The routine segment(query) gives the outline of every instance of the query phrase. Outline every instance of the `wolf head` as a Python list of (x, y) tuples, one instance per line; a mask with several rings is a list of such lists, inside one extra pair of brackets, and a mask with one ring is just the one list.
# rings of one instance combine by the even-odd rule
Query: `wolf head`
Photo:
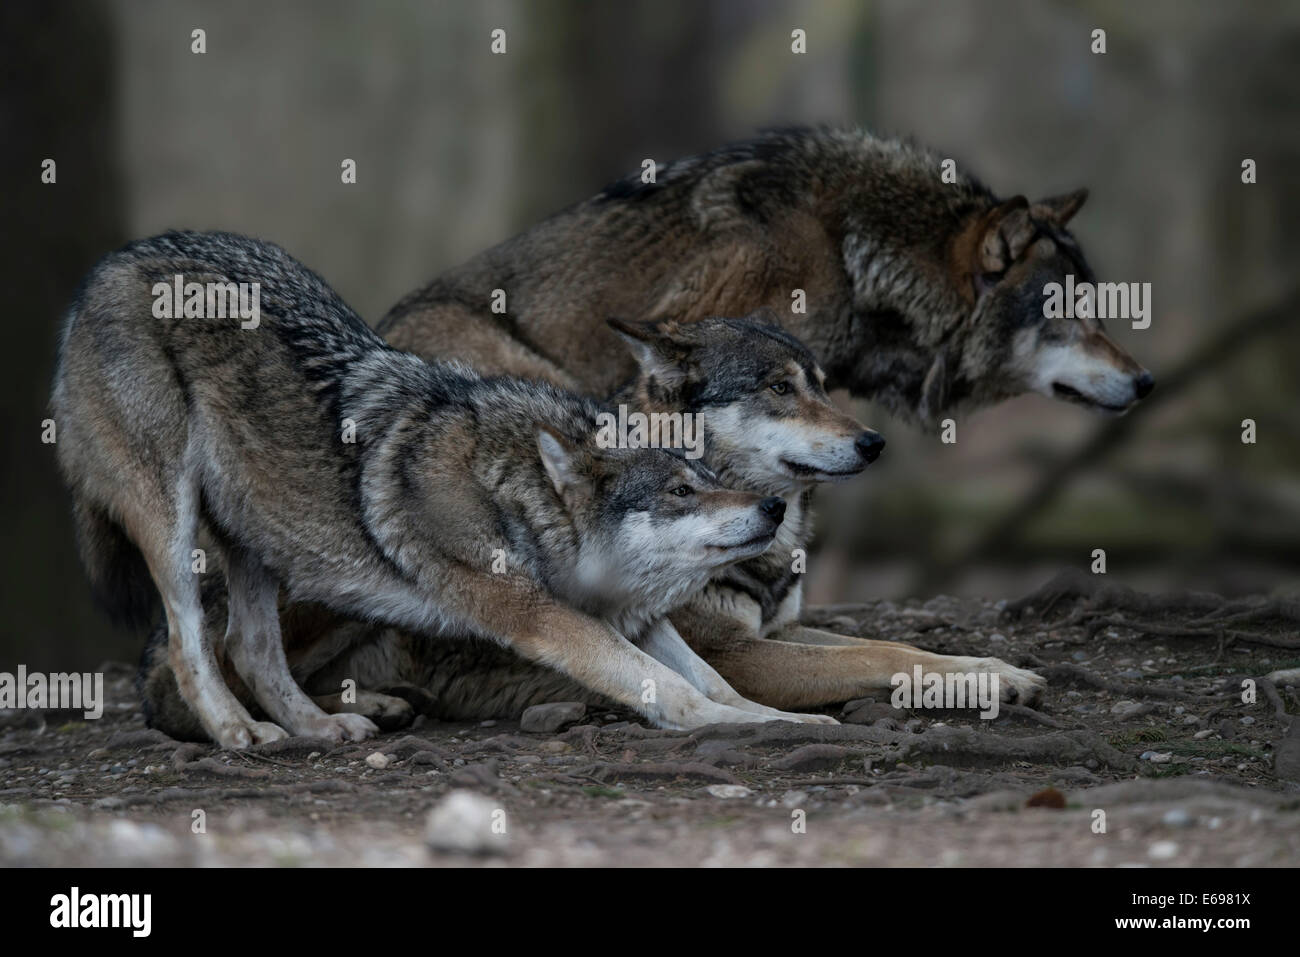
[(1022, 196), (1004, 202), (973, 220), (953, 246), (960, 277), (975, 299), (970, 324), (972, 340), (990, 343), (971, 352), (996, 359), (997, 369), (967, 369), (959, 373), (971, 378), (992, 372), (997, 383), (989, 388), (993, 399), (1030, 391), (1070, 401), (1102, 412), (1121, 413), (1152, 390), (1153, 376), (1108, 337), (1100, 320), (1093, 318), (1045, 318), (1045, 287), (1073, 275), (1075, 283), (1095, 283), (1095, 277), (1066, 224), (1086, 199), (1086, 189), (1031, 204)]
[(704, 462), (729, 485), (773, 495), (786, 495), (818, 482), (842, 480), (859, 473), (881, 454), (885, 439), (834, 408), (824, 388), (825, 377), (808, 348), (761, 313), (744, 318), (709, 318), (687, 323), (673, 321), (631, 322), (612, 318), (608, 323), (629, 344), (641, 370), (630, 390), (633, 404), (642, 409), (680, 411), (698, 416), (704, 447)]
[(761, 554), (772, 543), (785, 512), (785, 502), (777, 497), (724, 488), (710, 470), (667, 450), (650, 448), (600, 449), (592, 442), (579, 442), (544, 427), (538, 434), (538, 450), (545, 472), (572, 520), (580, 545), (570, 587), (578, 589), (583, 606), (600, 608), (610, 618), (629, 613), (642, 619), (669, 611), (704, 586), (716, 568)]
[[(985, 185), (933, 152), (903, 141), (878, 139), (865, 132), (823, 129), (774, 134), (750, 149), (771, 165), (784, 165), (789, 181), (808, 182), (815, 216), (839, 256), (848, 301), (828, 301), (803, 337), (814, 344), (832, 380), (861, 395), (870, 395), (901, 414), (932, 425), (951, 409), (989, 404), (1026, 392), (1037, 392), (1107, 411), (1123, 411), (1152, 389), (1152, 376), (1108, 337), (1098, 320), (1045, 319), (1045, 286), (1073, 275), (1076, 282), (1092, 281), (1092, 272), (1066, 224), (1085, 202), (1086, 190), (1031, 203), (1022, 196), (1000, 202)], [(818, 241), (816, 231), (804, 230), (803, 242), (811, 247)]]

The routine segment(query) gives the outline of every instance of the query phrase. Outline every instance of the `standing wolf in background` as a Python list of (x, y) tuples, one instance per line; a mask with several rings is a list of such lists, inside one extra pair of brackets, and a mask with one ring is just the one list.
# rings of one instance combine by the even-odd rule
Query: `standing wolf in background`
[[(941, 158), (918, 147), (856, 131), (796, 129), (776, 132), (658, 168), (654, 184), (630, 177), (469, 260), (398, 303), (376, 327), (392, 344), (425, 357), (462, 358), (479, 371), (542, 377), (589, 394), (608, 395), (636, 374), (632, 361), (603, 322), (608, 315), (640, 320), (741, 316), (766, 307), (811, 351), (827, 374), (827, 385), (880, 401), (898, 415), (931, 427), (956, 409), (976, 407), (1032, 391), (1110, 412), (1122, 411), (1152, 390), (1153, 378), (1106, 335), (1098, 319), (1044, 318), (1043, 288), (1049, 282), (1093, 281), (1093, 274), (1066, 224), (1084, 202), (1085, 190), (1031, 204), (1022, 195), (1002, 201), (964, 172), (954, 184), (941, 181)], [(506, 312), (493, 313), (494, 290), (504, 291)], [(806, 296), (806, 312), (793, 311), (797, 289)]]
[[(1030, 701), (1044, 684), (1038, 676), (994, 658), (941, 656), (900, 643), (863, 640), (805, 628), (798, 621), (803, 585), (794, 557), (808, 548), (812, 532), (811, 498), (816, 485), (857, 475), (881, 453), (884, 439), (834, 408), (823, 387), (824, 375), (804, 346), (778, 327), (752, 316), (747, 319), (709, 318), (686, 324), (610, 322), (631, 348), (640, 369), (637, 379), (611, 401), (635, 412), (693, 414), (703, 438), (703, 462), (727, 486), (785, 500), (785, 516), (772, 547), (760, 555), (718, 570), (706, 588), (668, 616), (690, 646), (743, 695), (776, 707), (816, 707), (890, 688), (893, 675), (921, 666), (925, 672), (997, 674), (1004, 699)], [(293, 673), (327, 710), (356, 709), (386, 726), (400, 723), (412, 710), (390, 696), (396, 693), (430, 716), (455, 719), (513, 718), (529, 705), (561, 699), (603, 703), (568, 677), (533, 666), (506, 651), (468, 642), (436, 642), (409, 632), (336, 620), (302, 607), (285, 609), (283, 627)], [(150, 725), (175, 737), (192, 738), (202, 734), (177, 693), (164, 657), (165, 631), (157, 630), (143, 662), (141, 689)], [(218, 595), (204, 593), (211, 631), (221, 628), (222, 603)], [(337, 691), (348, 678), (362, 689), (355, 702), (345, 703)]]
[[(289, 671), (279, 624), (278, 596), (429, 635), (447, 631), (491, 637), (668, 727), (687, 728), (720, 721), (830, 720), (787, 714), (744, 700), (687, 647), (663, 614), (704, 586), (717, 567), (759, 554), (771, 544), (785, 509), (780, 498), (723, 489), (706, 469), (661, 449), (597, 449), (593, 432), (599, 405), (545, 384), (485, 378), (453, 365), (430, 365), (386, 345), (319, 278), (274, 245), (220, 233), (173, 233), (131, 244), (98, 263), (79, 292), (63, 332), (52, 400), (59, 463), (72, 491), (82, 556), (92, 582), (111, 606), (146, 600), (151, 576), (168, 618), (170, 663), (180, 691), (212, 739), (225, 747), (243, 747), (293, 734), (357, 740), (377, 730), (360, 714), (327, 714), (303, 692)], [(152, 291), (179, 276), (200, 283), (260, 283), (260, 318), (253, 325), (196, 317), (157, 319)], [(229, 592), (224, 650), (234, 670), (273, 723), (256, 721), (223, 680), (204, 618), (194, 552), (202, 532), (218, 544)]]

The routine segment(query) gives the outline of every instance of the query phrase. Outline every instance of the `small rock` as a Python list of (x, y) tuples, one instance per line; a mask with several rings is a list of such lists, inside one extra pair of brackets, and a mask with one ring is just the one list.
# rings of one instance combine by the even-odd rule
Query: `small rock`
[(523, 731), (533, 733), (553, 733), (561, 729), (564, 725), (573, 723), (583, 718), (586, 712), (586, 705), (576, 702), (554, 702), (528, 707), (522, 714), (520, 726)]
[(1147, 751), (1142, 754), (1140, 759), (1149, 761), (1152, 763), (1168, 763), (1172, 761), (1172, 753), (1160, 753), (1153, 751)]
[(743, 785), (725, 784), (708, 785), (705, 790), (712, 796), (723, 799), (742, 798), (750, 796), (754, 793), (751, 789)]
[(1216, 732), (1212, 729), (1205, 729), (1197, 731), (1193, 734), (1193, 738), (1197, 740), (1202, 740), (1210, 737)]
[(1148, 856), (1154, 860), (1169, 860), (1177, 856), (1179, 852), (1179, 846), (1176, 842), (1170, 841), (1157, 841), (1148, 848)]
[(1255, 718), (1251, 716), (1247, 715), (1240, 718), (1240, 724), (1248, 726), (1255, 723)]
[(367, 756), (365, 763), (372, 768), (381, 770), (387, 768), (391, 762), (390, 757), (384, 753), (376, 751)]
[(468, 764), (451, 772), (449, 779), (452, 786), (493, 789), (499, 785), (500, 763), (495, 757), (479, 763)]
[(1142, 708), (1142, 705), (1132, 700), (1121, 700), (1113, 705), (1110, 710), (1111, 714), (1121, 717), (1125, 717), (1133, 714)]
[(469, 854), (499, 854), (508, 851), (508, 835), (501, 827), (493, 828), (502, 817), (496, 813), (499, 809), (496, 802), (482, 795), (466, 790), (457, 790), (449, 793), (430, 812), (426, 821), (425, 840), (430, 848), (440, 851)]
[(1167, 826), (1174, 827), (1183, 827), (1188, 826), (1192, 823), (1192, 819), (1186, 810), (1179, 808), (1174, 808), (1166, 812), (1161, 821)]

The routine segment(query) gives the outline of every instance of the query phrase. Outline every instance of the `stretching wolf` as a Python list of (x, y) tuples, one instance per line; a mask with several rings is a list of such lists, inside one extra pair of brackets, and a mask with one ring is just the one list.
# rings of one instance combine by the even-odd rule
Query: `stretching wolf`
[[(227, 234), (172, 233), (128, 245), (100, 261), (81, 289), (64, 328), (52, 400), (60, 465), (72, 491), (82, 553), (90, 577), (111, 604), (150, 596), (140, 576), (151, 576), (167, 617), (169, 661), (180, 691), (213, 741), (238, 748), (292, 734), (359, 740), (376, 729), (363, 715), (324, 713), (289, 674), (276, 601), (316, 602), (343, 616), (385, 622), (422, 634), (450, 631), (488, 636), (667, 727), (691, 727), (719, 721), (829, 720), (789, 714), (746, 701), (690, 650), (663, 614), (705, 585), (717, 567), (759, 554), (772, 542), (785, 510), (781, 498), (725, 489), (703, 467), (661, 449), (598, 449), (594, 439), (597, 404), (548, 385), (482, 377), (455, 365), (429, 364), (386, 345), (318, 277), (273, 245)], [(195, 317), (156, 319), (152, 289), (169, 287), (179, 274), (192, 283), (260, 283), (260, 318), (252, 324)], [(272, 723), (254, 720), (223, 679), (201, 605), (195, 550), (201, 533), (217, 543), (229, 590), (223, 654)]]
[[(754, 316), (747, 319), (711, 318), (687, 324), (612, 322), (637, 357), (638, 378), (611, 401), (637, 412), (693, 415), (703, 438), (703, 462), (726, 486), (784, 499), (785, 517), (773, 546), (760, 555), (718, 570), (707, 587), (669, 615), (682, 637), (744, 695), (780, 707), (810, 707), (890, 688), (892, 676), (920, 664), (926, 672), (998, 674), (1001, 693), (1009, 700), (1032, 700), (1042, 688), (1040, 677), (996, 659), (936, 655), (900, 643), (860, 640), (803, 627), (798, 621), (802, 582), (795, 557), (810, 544), (814, 487), (858, 474), (880, 454), (884, 440), (835, 408), (823, 388), (824, 375), (804, 346), (773, 324)], [(465, 719), (515, 717), (528, 705), (559, 699), (603, 703), (568, 678), (475, 643), (431, 642), (416, 634), (340, 621), (305, 608), (286, 608), (284, 626), (293, 673), (327, 710), (356, 708), (380, 722), (398, 724), (411, 710), (390, 696), (396, 693), (430, 716)], [(150, 724), (178, 738), (201, 734), (179, 698), (164, 658), (150, 649), (142, 666), (142, 693)], [(203, 596), (213, 631), (221, 627), (222, 601), (216, 594)], [(345, 703), (338, 691), (347, 678), (363, 689), (354, 702)], [(150, 641), (153, 649), (165, 648), (166, 632), (158, 630)]]

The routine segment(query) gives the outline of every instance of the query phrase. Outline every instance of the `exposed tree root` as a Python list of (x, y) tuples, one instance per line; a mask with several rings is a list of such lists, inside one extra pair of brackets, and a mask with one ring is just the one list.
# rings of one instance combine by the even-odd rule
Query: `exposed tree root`
[(1208, 703), (1214, 701), (1205, 696), (1161, 686), (1106, 678), (1096, 674), (1080, 666), (1070, 663), (1050, 664), (1041, 670), (1049, 680), (1080, 684), (1124, 695), (1132, 698), (1145, 697), (1159, 697), (1182, 701), (1196, 701)]
[(1300, 638), (1294, 636), (1300, 625), (1300, 601), (1254, 597), (1230, 601), (1211, 593), (1189, 591), (1154, 595), (1141, 594), (1125, 586), (1106, 583), (1104, 579), (1077, 569), (1065, 570), (1027, 596), (1007, 604), (1003, 613), (1016, 619), (1030, 614), (1046, 620), (1062, 603), (1078, 602), (1060, 624), (1064, 626), (1084, 626), (1090, 638), (1105, 628), (1123, 628), (1146, 636), (1176, 638), (1212, 638), (1224, 645), (1240, 643), (1287, 649), (1300, 649)]

